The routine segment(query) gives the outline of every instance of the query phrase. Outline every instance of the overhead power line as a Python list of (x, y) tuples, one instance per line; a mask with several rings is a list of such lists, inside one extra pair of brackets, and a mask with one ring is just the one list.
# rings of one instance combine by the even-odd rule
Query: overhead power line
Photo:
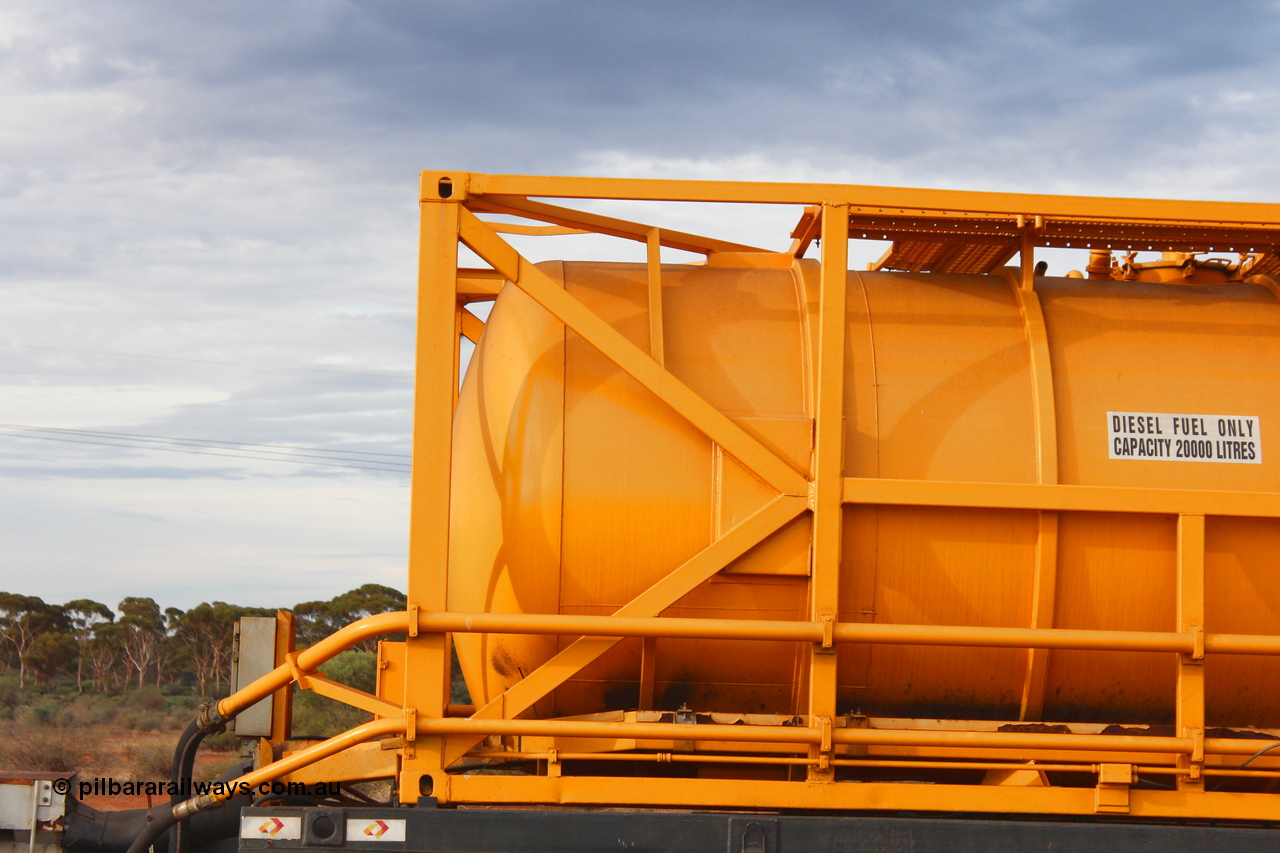
[(26, 438), (140, 450), (152, 450), (276, 462), (283, 462), (341, 468), (402, 473), (410, 473), (410, 455), (366, 451), (318, 448), (151, 435), (12, 424), (0, 424), (0, 433), (15, 438)]

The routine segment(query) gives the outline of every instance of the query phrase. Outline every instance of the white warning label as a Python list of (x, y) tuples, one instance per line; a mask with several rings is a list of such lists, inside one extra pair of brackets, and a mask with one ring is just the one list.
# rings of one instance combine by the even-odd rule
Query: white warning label
[(257, 816), (242, 816), (241, 821), (240, 838), (247, 839), (297, 840), (301, 838), (301, 827), (302, 819), (298, 816), (267, 817)]
[(1196, 461), (1262, 464), (1259, 417), (1255, 416), (1159, 413), (1143, 412), (1107, 412), (1109, 458), (1179, 461)]
[(346, 841), (351, 842), (361, 841), (406, 842), (406, 821), (402, 819), (380, 819), (368, 820), (349, 817), (346, 826)]

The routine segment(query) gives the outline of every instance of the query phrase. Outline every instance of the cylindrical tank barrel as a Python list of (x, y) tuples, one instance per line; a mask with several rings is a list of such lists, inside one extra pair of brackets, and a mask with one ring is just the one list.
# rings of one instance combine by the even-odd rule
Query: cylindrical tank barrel
[[(1280, 301), (1259, 283), (1204, 286), (1038, 277), (1034, 294), (1018, 293), (1013, 276), (852, 272), (848, 276), (844, 399), (845, 477), (1016, 484), (1045, 483), (1260, 492), (1280, 489), (1280, 450), (1262, 451), (1261, 430), (1280, 424)], [(691, 424), (513, 286), (499, 296), (463, 383), (455, 417), (449, 607), (452, 611), (607, 615), (614, 612), (768, 501), (775, 492)], [(1036, 509), (847, 505), (844, 510), (839, 622), (1177, 632), (1177, 514), (1062, 511), (1048, 524)], [(647, 269), (637, 264), (555, 263), (541, 266), (573, 296), (799, 472), (808, 474), (812, 453), (818, 265), (801, 260), (791, 268), (661, 267), (661, 351), (651, 343)], [(855, 644), (839, 648), (839, 710), (886, 716), (1165, 724), (1174, 720), (1176, 654), (1053, 650), (1035, 674), (1026, 649)], [(808, 643), (632, 638), (618, 644), (535, 706), (538, 718), (639, 707), (790, 714), (803, 712)], [(1205, 526), (1206, 632), (1280, 635), (1280, 519), (1209, 517)], [(668, 616), (761, 620), (807, 620), (811, 520), (806, 512), (663, 612)], [(1213, 726), (1280, 726), (1274, 691), (1280, 659), (1211, 655), (1206, 662), (1207, 717)], [(455, 635), (472, 699), (482, 704), (527, 675), (574, 639), (539, 636)], [(641, 694), (642, 656), (652, 667), (652, 696)]]

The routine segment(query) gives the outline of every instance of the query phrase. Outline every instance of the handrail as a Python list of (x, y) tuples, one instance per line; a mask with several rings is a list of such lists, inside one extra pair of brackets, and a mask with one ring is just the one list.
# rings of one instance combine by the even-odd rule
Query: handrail
[[(825, 626), (819, 622), (534, 614), (462, 613), (444, 611), (418, 614), (418, 633), (484, 633), (773, 641), (823, 642)], [(1196, 637), (1194, 633), (966, 626), (910, 625), (844, 622), (829, 628), (831, 642), (905, 645), (960, 646), (983, 648), (1025, 648), (1196, 653)], [(321, 666), (335, 655), (370, 637), (410, 630), (409, 612), (400, 611), (372, 616), (354, 623), (291, 657), (292, 663), (283, 664), (219, 703), (218, 712), (228, 718)], [(1203, 636), (1205, 654), (1280, 655), (1280, 636), (1213, 633)]]
[[(417, 735), (492, 734), (502, 736), (588, 738), (756, 743), (817, 744), (829, 737), (832, 744), (970, 748), (999, 748), (1188, 755), (1197, 748), (1196, 739), (1188, 737), (1012, 732), (936, 731), (847, 728), (828, 730), (815, 726), (755, 726), (743, 725), (619, 722), (567, 720), (416, 718), (414, 729)], [(240, 777), (206, 795), (188, 801), (187, 812), (214, 809), (235, 793), (250, 790), (370, 739), (406, 733), (409, 724), (407, 716), (371, 721)], [(1244, 755), (1257, 753), (1258, 739), (1205, 738), (1204, 753), (1220, 755)]]
[[(224, 787), (174, 806), (174, 814), (181, 817), (218, 807), (233, 794), (276, 779), (370, 739), (414, 732), (423, 735), (483, 735), (793, 744), (798, 747), (822, 743), (856, 746), (892, 746), (1083, 751), (1177, 755), (1255, 755), (1260, 740), (1252, 738), (1211, 738), (1000, 731), (914, 730), (793, 725), (743, 725), (575, 720), (492, 719), (420, 716), (405, 709), (405, 715), (384, 717), (356, 727), (233, 780)], [(818, 622), (524, 614), (434, 612), (417, 614), (417, 633), (513, 633), (823, 642), (825, 629), (831, 642), (996, 647), (1017, 647), (1193, 653), (1197, 637), (1190, 633), (846, 623), (829, 626)], [(226, 719), (290, 683), (302, 681), (333, 656), (370, 637), (410, 630), (410, 612), (402, 611), (371, 616), (351, 624), (307, 649), (289, 654), (287, 662), (219, 703), (218, 712)], [(1280, 654), (1280, 636), (1213, 634), (1203, 636), (1206, 654)]]
[(297, 676), (307, 674), (338, 654), (371, 637), (409, 631), (409, 615), (407, 611), (397, 611), (368, 617), (350, 624), (306, 649), (291, 655), (290, 662), (281, 665), (218, 703), (217, 710), (221, 716), (228, 719), (281, 688), (297, 680)]

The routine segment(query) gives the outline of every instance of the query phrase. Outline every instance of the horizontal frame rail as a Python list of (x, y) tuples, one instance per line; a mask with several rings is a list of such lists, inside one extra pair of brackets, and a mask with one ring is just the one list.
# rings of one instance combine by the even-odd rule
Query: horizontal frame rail
[[(557, 752), (472, 752), (468, 758), (491, 761), (596, 761), (812, 766), (818, 764), (818, 760), (799, 755), (784, 756), (753, 754), (728, 755), (724, 754), (695, 754), (664, 752)], [(1098, 773), (1098, 763), (1080, 762), (1074, 763), (1030, 762), (1013, 759), (1004, 761), (868, 759), (833, 758), (829, 764), (840, 767), (886, 768), (916, 770), (928, 769), (978, 770)], [(1184, 775), (1188, 772), (1168, 765), (1136, 765), (1133, 772), (1140, 774)], [(1278, 771), (1256, 771), (1258, 778), (1280, 778)], [(1217, 771), (1217, 775), (1235, 775), (1228, 771)], [(1239, 770), (1241, 776), (1249, 775), (1251, 771)]]
[[(503, 737), (542, 737), (652, 741), (708, 741), (734, 743), (775, 743), (805, 745), (820, 743), (826, 738), (836, 745), (860, 746), (865, 745), (1114, 752), (1165, 755), (1189, 754), (1200, 745), (1193, 737), (1067, 734), (1032, 732), (932, 731), (853, 728), (828, 729), (815, 726), (772, 726), (627, 722), (604, 722), (584, 720), (428, 718), (418, 716), (411, 726), (406, 718), (391, 718), (367, 723), (241, 778), (258, 783), (274, 777), (267, 772), (285, 763), (280, 775), (367, 739), (403, 734), (411, 729), (418, 735), (497, 735)], [(1204, 753), (1218, 755), (1254, 755), (1263, 741), (1253, 738), (1204, 738)]]
[[(1079, 630), (1075, 629), (912, 625), (873, 623), (837, 623), (831, 626), (819, 622), (529, 614), (439, 612), (417, 613), (417, 633), (487, 633), (775, 641), (822, 642), (828, 629), (832, 642), (1019, 648), (1048, 648), (1107, 651), (1143, 651), (1188, 654), (1196, 651), (1195, 633)], [(336, 654), (370, 637), (410, 631), (410, 613), (402, 611), (366, 617), (292, 657), (292, 663), (281, 666), (219, 703), (218, 711), (227, 718), (288, 684), (306, 678)], [(1280, 636), (1211, 633), (1203, 636), (1205, 654), (1280, 655)]]
[[(818, 622), (533, 614), (439, 612), (417, 613), (417, 633), (496, 633), (608, 637), (642, 637), (774, 641), (822, 642), (827, 629), (833, 642), (922, 645), (1194, 653), (1197, 636), (1191, 633), (1081, 630), (1076, 629), (914, 625), (874, 623), (837, 623), (830, 627)], [(331, 657), (367, 638), (410, 630), (410, 614), (402, 611), (366, 617), (294, 656), (292, 665), (282, 665), (219, 703), (218, 711), (227, 718), (288, 684), (311, 675)], [(1205, 654), (1280, 655), (1280, 636), (1211, 633), (1203, 636)]]
[[(846, 622), (833, 624), (801, 621), (523, 614), (434, 612), (419, 615), (418, 630), (424, 633), (489, 633), (772, 641), (823, 642), (826, 630), (834, 643), (867, 643), (893, 645), (920, 645), (1190, 653), (1197, 651), (1195, 633), (1086, 630), (1079, 629), (916, 625)], [(1263, 655), (1280, 654), (1280, 636), (1224, 634), (1205, 634), (1205, 653)]]
[[(1201, 747), (1194, 737), (1060, 734), (1056, 733), (891, 730), (880, 729), (704, 724), (603, 722), (576, 720), (497, 720), (403, 717), (371, 721), (238, 778), (220, 792), (196, 799), (211, 801), (194, 809), (203, 810), (222, 801), (243, 782), (252, 787), (280, 777), (367, 740), (402, 735), (495, 735), (507, 737), (542, 737), (632, 739), (639, 741), (708, 741), (734, 743), (785, 743), (799, 747), (829, 741), (835, 745), (997, 748), (1028, 750), (1051, 750), (1158, 755), (1186, 755)], [(1204, 753), (1217, 755), (1252, 755), (1257, 751), (1258, 739), (1207, 738), (1203, 742)], [(1229, 768), (1220, 775), (1231, 775)]]
[(1070, 220), (1124, 221), (1187, 224), (1264, 226), (1280, 224), (1280, 204), (1251, 202), (1220, 202), (1159, 199), (1127, 199), (1056, 195), (921, 189), (845, 184), (618, 179), (484, 174), (442, 171), (422, 172), (423, 198), (436, 198), (436, 186), (441, 179), (451, 181), (454, 197), (482, 195), (571, 199), (634, 200), (809, 205), (848, 204), (852, 214), (929, 214), (959, 211), (980, 214), (1018, 214)]
[[(1069, 734), (1025, 732), (928, 731), (855, 728), (826, 729), (816, 726), (773, 726), (632, 722), (605, 722), (574, 720), (417, 718), (417, 734), (479, 734), (516, 737), (631, 739), (642, 741), (704, 741), (808, 745), (822, 743), (825, 738), (838, 745), (869, 745), (1118, 752), (1157, 754), (1189, 754), (1197, 744), (1192, 737)], [(1206, 738), (1205, 752), (1250, 755), (1258, 750), (1259, 739)]]
[(1079, 511), (1273, 518), (1280, 517), (1280, 493), (1166, 489), (1052, 484), (986, 483), (872, 478), (845, 478), (843, 493), (844, 503), (1030, 510)]

